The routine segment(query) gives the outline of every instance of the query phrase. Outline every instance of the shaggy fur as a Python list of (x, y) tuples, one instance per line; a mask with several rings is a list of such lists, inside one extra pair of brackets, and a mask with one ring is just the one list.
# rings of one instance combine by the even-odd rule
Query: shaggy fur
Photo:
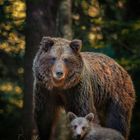
[[(90, 52), (80, 52), (81, 46), (82, 44), (80, 40), (69, 41), (65, 39), (60, 38), (56, 38), (44, 37), (41, 42), (40, 47), (35, 57), (33, 65), (34, 81), (34, 107), (35, 117), (39, 131), (40, 136), (41, 140), (47, 139), (48, 140), (51, 134), (52, 127), (54, 124), (54, 119), (56, 122), (56, 117), (59, 111), (59, 108), (62, 107), (66, 110), (66, 112), (70, 111), (74, 113), (79, 116), (84, 116), (90, 112), (97, 112), (95, 116), (96, 122), (100, 121), (100, 123), (104, 126), (118, 130), (127, 139), (129, 133), (131, 116), (135, 100), (135, 94), (132, 82), (130, 77), (126, 71), (111, 58), (102, 54)], [(60, 80), (56, 79), (53, 75), (58, 71), (59, 68), (63, 71), (63, 75)]]
[(105, 128), (100, 126), (95, 123), (97, 122), (94, 122), (94, 114), (92, 113), (90, 113), (84, 117), (77, 117), (74, 113), (70, 112), (67, 114), (67, 118), (68, 118), (70, 132), (72, 139), (77, 140), (125, 140), (123, 136), (118, 132), (115, 130), (109, 128)]

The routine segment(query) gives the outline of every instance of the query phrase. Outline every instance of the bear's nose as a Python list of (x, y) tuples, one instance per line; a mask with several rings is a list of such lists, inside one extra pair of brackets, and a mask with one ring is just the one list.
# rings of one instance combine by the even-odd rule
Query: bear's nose
[(57, 71), (56, 74), (57, 77), (60, 78), (63, 76), (63, 72), (61, 71)]
[(81, 135), (79, 133), (77, 136), (77, 139), (80, 139), (81, 137)]

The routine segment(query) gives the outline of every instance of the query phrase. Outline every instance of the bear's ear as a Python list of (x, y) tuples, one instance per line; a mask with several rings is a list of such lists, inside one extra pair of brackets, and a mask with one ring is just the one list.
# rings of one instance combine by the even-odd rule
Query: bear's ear
[(73, 50), (75, 51), (73, 52), (80, 52), (82, 45), (82, 41), (78, 39), (75, 39), (70, 42), (70, 46), (72, 49)]
[(73, 120), (78, 117), (74, 114), (75, 113), (69, 112), (67, 114), (67, 120), (71, 122)]
[(45, 51), (47, 51), (52, 47), (54, 43), (53, 38), (44, 36), (42, 39), (40, 44)]
[(94, 114), (92, 113), (90, 113), (84, 117), (90, 122), (94, 120)]

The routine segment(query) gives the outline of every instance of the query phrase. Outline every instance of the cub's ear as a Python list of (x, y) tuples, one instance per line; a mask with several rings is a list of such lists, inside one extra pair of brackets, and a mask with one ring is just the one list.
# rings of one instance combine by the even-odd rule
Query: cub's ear
[(46, 51), (47, 51), (52, 47), (54, 43), (53, 38), (44, 36), (41, 41), (40, 46)]
[(78, 117), (74, 114), (75, 113), (69, 112), (67, 114), (67, 120), (71, 122), (73, 120)]
[(90, 113), (84, 117), (90, 122), (94, 120), (94, 114), (92, 113)]
[(75, 51), (73, 52), (80, 52), (80, 51), (82, 47), (82, 41), (78, 39), (75, 39), (71, 41), (70, 46), (72, 49), (73, 50)]

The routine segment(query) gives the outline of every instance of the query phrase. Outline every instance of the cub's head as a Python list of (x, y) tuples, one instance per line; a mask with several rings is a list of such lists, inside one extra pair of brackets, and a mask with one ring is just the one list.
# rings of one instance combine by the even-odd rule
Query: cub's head
[(77, 39), (70, 41), (69, 41), (65, 39), (59, 38), (43, 37), (42, 41), (41, 41), (39, 50), (38, 51), (34, 60), (33, 67), (34, 75), (37, 81), (45, 85), (45, 87), (51, 90), (51, 89), (56, 88), (64, 89), (69, 88), (77, 84), (80, 78), (81, 73), (83, 68), (83, 63), (82, 58), (80, 54), (80, 49), (81, 51), (82, 44), (81, 40), (77, 40)]
[(84, 117), (77, 117), (74, 113), (70, 112), (68, 112), (67, 117), (67, 118), (70, 123), (69, 128), (70, 126), (70, 130), (72, 134), (72, 137), (75, 139), (83, 139), (83, 138), (89, 131), (91, 127), (92, 122), (93, 124), (94, 114), (92, 113), (90, 113)]

